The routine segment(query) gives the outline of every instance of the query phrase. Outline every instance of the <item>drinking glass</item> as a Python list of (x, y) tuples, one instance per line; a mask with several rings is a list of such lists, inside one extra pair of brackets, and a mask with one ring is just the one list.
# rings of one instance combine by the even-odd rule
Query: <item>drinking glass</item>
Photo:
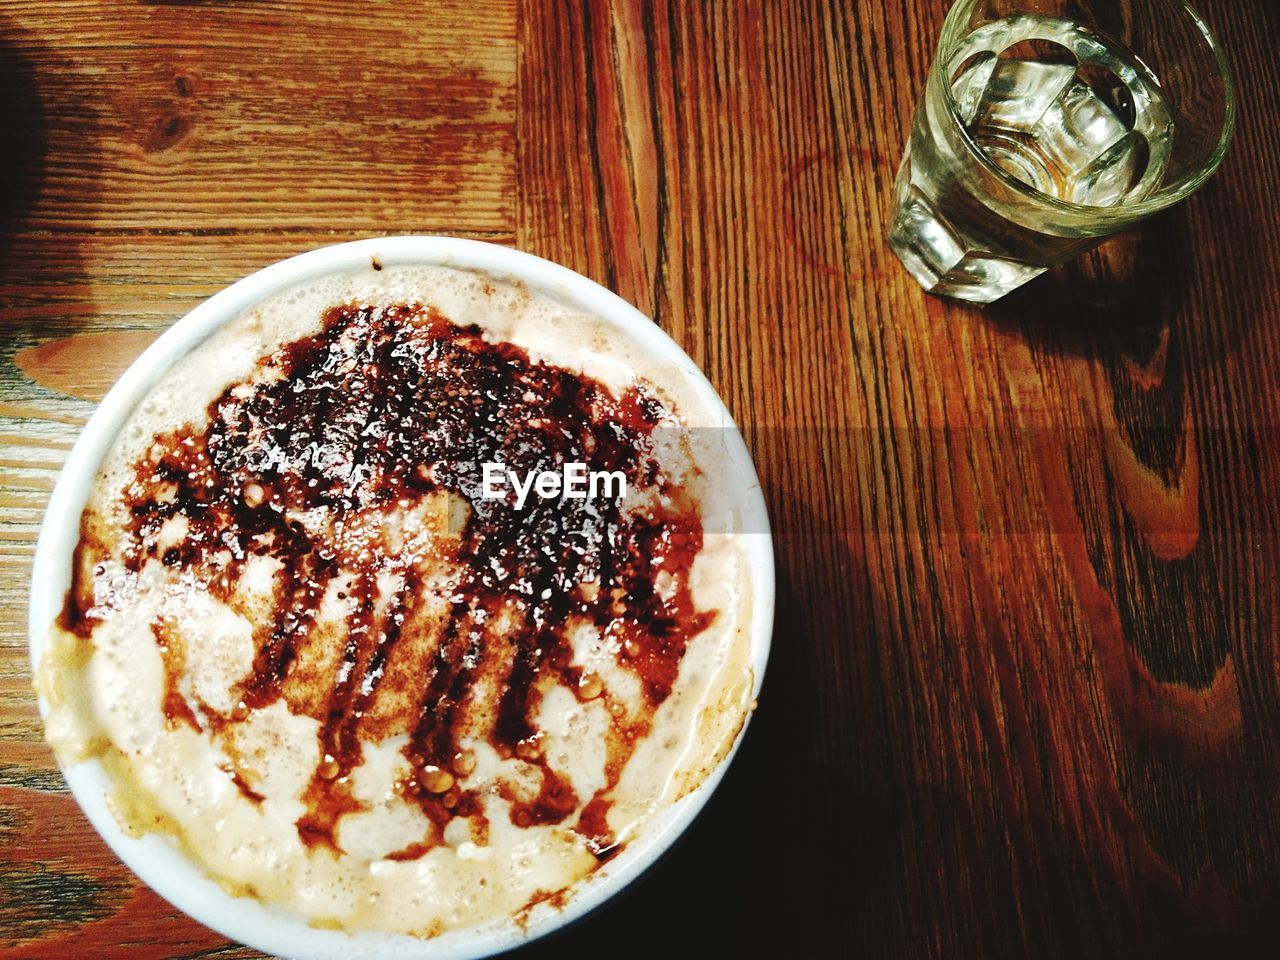
[(950, 9), (897, 177), (889, 244), (913, 276), (931, 293), (988, 304), (1051, 267), (1070, 260), (1112, 234), (1180, 201), (1200, 187), (1220, 165), (1232, 135), (1235, 110), (1233, 83), (1223, 51), (1197, 12), (1180, 0), (960, 0)]

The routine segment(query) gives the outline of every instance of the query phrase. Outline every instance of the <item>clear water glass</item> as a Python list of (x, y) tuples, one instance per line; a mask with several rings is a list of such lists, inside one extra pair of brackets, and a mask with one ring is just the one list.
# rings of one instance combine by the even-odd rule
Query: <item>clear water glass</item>
[(1068, 261), (1112, 234), (1178, 202), (1199, 188), (1220, 165), (1232, 135), (1235, 111), (1233, 83), (1223, 51), (1197, 12), (1180, 0), (1073, 0), (959, 0), (948, 14), (896, 181), (890, 245), (914, 277), (929, 292), (981, 304), (995, 300), (1051, 267)]

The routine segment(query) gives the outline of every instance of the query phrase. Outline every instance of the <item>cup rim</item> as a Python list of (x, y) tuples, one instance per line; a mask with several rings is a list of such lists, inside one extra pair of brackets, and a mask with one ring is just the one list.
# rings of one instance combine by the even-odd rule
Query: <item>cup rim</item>
[[(427, 264), (479, 270), (544, 291), (601, 319), (683, 373), (700, 404), (722, 421), (728, 459), (750, 481), (741, 493), (744, 548), (752, 575), (750, 639), (754, 698), (759, 696), (771, 644), (775, 595), (774, 558), (767, 511), (754, 464), (734, 420), (714, 388), (685, 352), (660, 328), (629, 303), (581, 274), (523, 251), (475, 240), (442, 236), (396, 236), (365, 239), (318, 248), (272, 264), (224, 288), (180, 318), (138, 357), (100, 403), (72, 448), (51, 495), (37, 542), (28, 603), (29, 654), (33, 675), (38, 671), (49, 631), (64, 603), (82, 512), (99, 465), (133, 410), (171, 366), (244, 310), (289, 286), (365, 265), (375, 258), (384, 265)], [(672, 847), (709, 800), (739, 748), (751, 719), (748, 711), (729, 749), (699, 786), (654, 816), (620, 854), (572, 886), (574, 894), (562, 908), (536, 904), (520, 923), (508, 916), (427, 939), (372, 931), (349, 932), (311, 928), (299, 914), (249, 898), (231, 896), (169, 838), (156, 833), (128, 836), (110, 812), (106, 797), (112, 782), (96, 759), (61, 768), (73, 796), (104, 841), (141, 880), (180, 910), (224, 936), (272, 954), (314, 960), (479, 960), (527, 943), (572, 924), (626, 888)], [(42, 721), (48, 715), (47, 701), (37, 698)]]
[(946, 56), (944, 51), (956, 43), (968, 26), (965, 20), (980, 0), (957, 0), (947, 14), (933, 64), (929, 72), (930, 82), (938, 82), (944, 96), (949, 120), (955, 124), (967, 149), (979, 164), (1022, 198), (1070, 216), (1121, 224), (1132, 223), (1166, 209), (1194, 193), (1217, 171), (1224, 159), (1234, 134), (1237, 110), (1235, 81), (1226, 52), (1199, 12), (1186, 0), (1160, 0), (1188, 15), (1214, 57), (1224, 88), (1224, 117), (1217, 144), (1208, 159), (1195, 170), (1174, 183), (1160, 186), (1153, 194), (1138, 201), (1111, 206), (1092, 206), (1059, 199), (1043, 192), (1017, 178), (1001, 167), (975, 142), (963, 123), (959, 122), (958, 105), (953, 95), (949, 77), (945, 76)]

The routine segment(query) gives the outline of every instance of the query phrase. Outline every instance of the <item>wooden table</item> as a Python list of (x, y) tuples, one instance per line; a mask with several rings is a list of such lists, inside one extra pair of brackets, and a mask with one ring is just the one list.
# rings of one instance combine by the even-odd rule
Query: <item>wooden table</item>
[(781, 594), (773, 659), (755, 726), (719, 794), (680, 848), (624, 900), (527, 957), (629, 956), (858, 957), (1231, 957), (1280, 953), (1280, 387), (1280, 216), (1278, 8), (1271, 0), (1205, 0), (1206, 13), (1233, 55), (1242, 98), (1238, 136), (1223, 171), (1201, 194), (1076, 268), (1050, 275), (987, 312), (925, 297), (883, 243), (892, 177), (944, 12), (944, 0), (891, 3), (454, 0), (425, 4), (331, 0), (9, 0), (0, 4), (0, 166), (0, 952), (9, 957), (250, 957), (146, 891), (100, 842), (69, 797), (40, 733), (26, 658), (25, 596), (37, 526), (59, 466), (97, 399), (144, 344), (205, 296), (264, 264), (319, 245), (372, 234), (451, 233), (517, 246), (587, 273), (645, 310), (699, 362), (748, 433), (776, 525)]

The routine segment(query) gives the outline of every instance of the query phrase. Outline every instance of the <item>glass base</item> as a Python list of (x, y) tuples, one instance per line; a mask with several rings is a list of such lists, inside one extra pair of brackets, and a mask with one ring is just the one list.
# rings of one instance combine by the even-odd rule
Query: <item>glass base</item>
[(1047, 267), (1018, 262), (967, 248), (963, 240), (924, 194), (909, 181), (900, 185), (889, 240), (890, 246), (911, 274), (926, 291), (938, 295), (980, 304), (993, 302), (1043, 272)]

